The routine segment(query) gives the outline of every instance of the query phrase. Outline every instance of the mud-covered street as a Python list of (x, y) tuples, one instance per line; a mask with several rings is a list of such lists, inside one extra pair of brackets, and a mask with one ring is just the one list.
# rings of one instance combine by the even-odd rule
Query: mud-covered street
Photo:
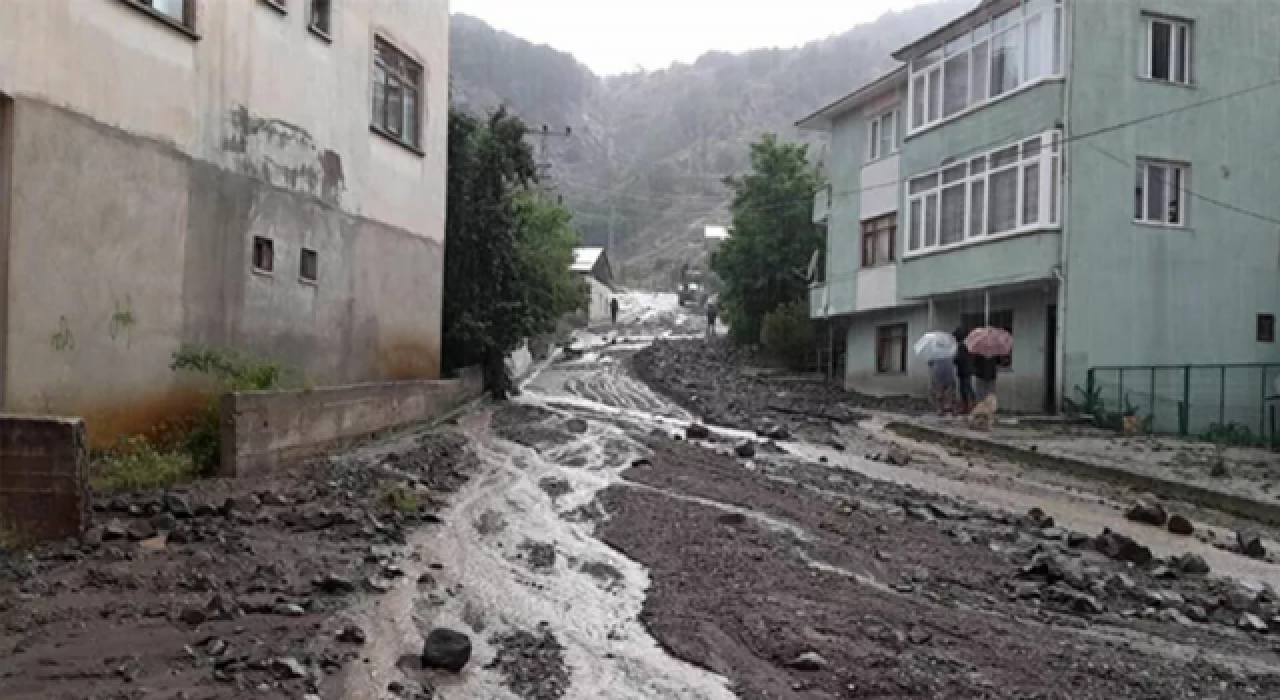
[[(209, 483), (180, 492), (100, 501), (101, 538), (6, 558), (0, 616), (0, 698), (443, 698), (597, 699), (840, 698), (1143, 699), (1280, 697), (1280, 567), (1213, 544), (1232, 535), (1200, 511), (1169, 502), (1158, 507), (1188, 517), (1198, 536), (1183, 536), (1124, 517), (1123, 508), (1140, 495), (907, 440), (884, 429), (883, 410), (912, 406), (868, 405), (813, 382), (740, 372), (725, 349), (702, 339), (701, 321), (663, 295), (627, 294), (620, 327), (586, 332), (525, 379), (521, 395), (502, 405), (486, 404), (446, 425), (364, 445), (264, 484)], [(460, 674), (422, 668), (423, 638), (438, 627), (457, 630), (472, 640), (472, 658)]]

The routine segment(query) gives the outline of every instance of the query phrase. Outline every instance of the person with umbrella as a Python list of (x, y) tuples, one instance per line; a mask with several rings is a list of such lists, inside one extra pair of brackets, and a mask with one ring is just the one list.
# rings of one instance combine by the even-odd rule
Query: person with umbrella
[(973, 384), (974, 366), (974, 357), (964, 342), (968, 334), (967, 330), (962, 327), (957, 327), (953, 333), (957, 345), (957, 349), (953, 361), (957, 377), (959, 400), (958, 413), (967, 414), (976, 401)]
[(1000, 358), (1007, 357), (1012, 353), (1013, 341), (1011, 334), (1004, 329), (992, 327), (981, 327), (970, 332), (963, 343), (974, 357), (974, 376), (977, 380), (977, 401), (983, 401), (989, 396), (995, 393)]
[(957, 350), (957, 341), (945, 332), (930, 331), (920, 338), (915, 345), (915, 352), (926, 359), (930, 375), (930, 398), (933, 406), (941, 415), (952, 410), (956, 382), (955, 367), (953, 358)]

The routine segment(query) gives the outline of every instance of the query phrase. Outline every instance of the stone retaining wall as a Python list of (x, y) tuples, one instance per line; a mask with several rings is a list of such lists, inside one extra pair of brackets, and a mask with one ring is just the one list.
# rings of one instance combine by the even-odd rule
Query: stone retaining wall
[(88, 483), (88, 459), (85, 423), (77, 418), (0, 415), (0, 544), (17, 545), (81, 535), (91, 519), (91, 501)]

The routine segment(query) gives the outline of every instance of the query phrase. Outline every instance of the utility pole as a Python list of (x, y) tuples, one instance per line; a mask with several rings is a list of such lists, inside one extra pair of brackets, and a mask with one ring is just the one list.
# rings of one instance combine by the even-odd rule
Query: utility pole
[(540, 180), (549, 179), (549, 172), (552, 164), (547, 160), (547, 141), (550, 136), (568, 138), (572, 136), (572, 130), (571, 126), (566, 126), (563, 131), (552, 131), (545, 123), (540, 129), (532, 129), (526, 128), (524, 132), (525, 136), (536, 136), (535, 163)]

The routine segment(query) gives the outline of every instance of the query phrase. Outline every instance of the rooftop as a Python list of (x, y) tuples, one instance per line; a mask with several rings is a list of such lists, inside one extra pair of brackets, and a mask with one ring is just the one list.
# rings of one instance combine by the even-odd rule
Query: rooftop
[(571, 271), (586, 273), (592, 271), (601, 257), (604, 253), (604, 247), (578, 247), (574, 249), (574, 261), (571, 266)]
[(907, 69), (904, 65), (899, 67), (869, 82), (843, 97), (796, 122), (796, 126), (801, 130), (829, 131), (834, 119), (883, 94), (897, 88), (906, 82)]

